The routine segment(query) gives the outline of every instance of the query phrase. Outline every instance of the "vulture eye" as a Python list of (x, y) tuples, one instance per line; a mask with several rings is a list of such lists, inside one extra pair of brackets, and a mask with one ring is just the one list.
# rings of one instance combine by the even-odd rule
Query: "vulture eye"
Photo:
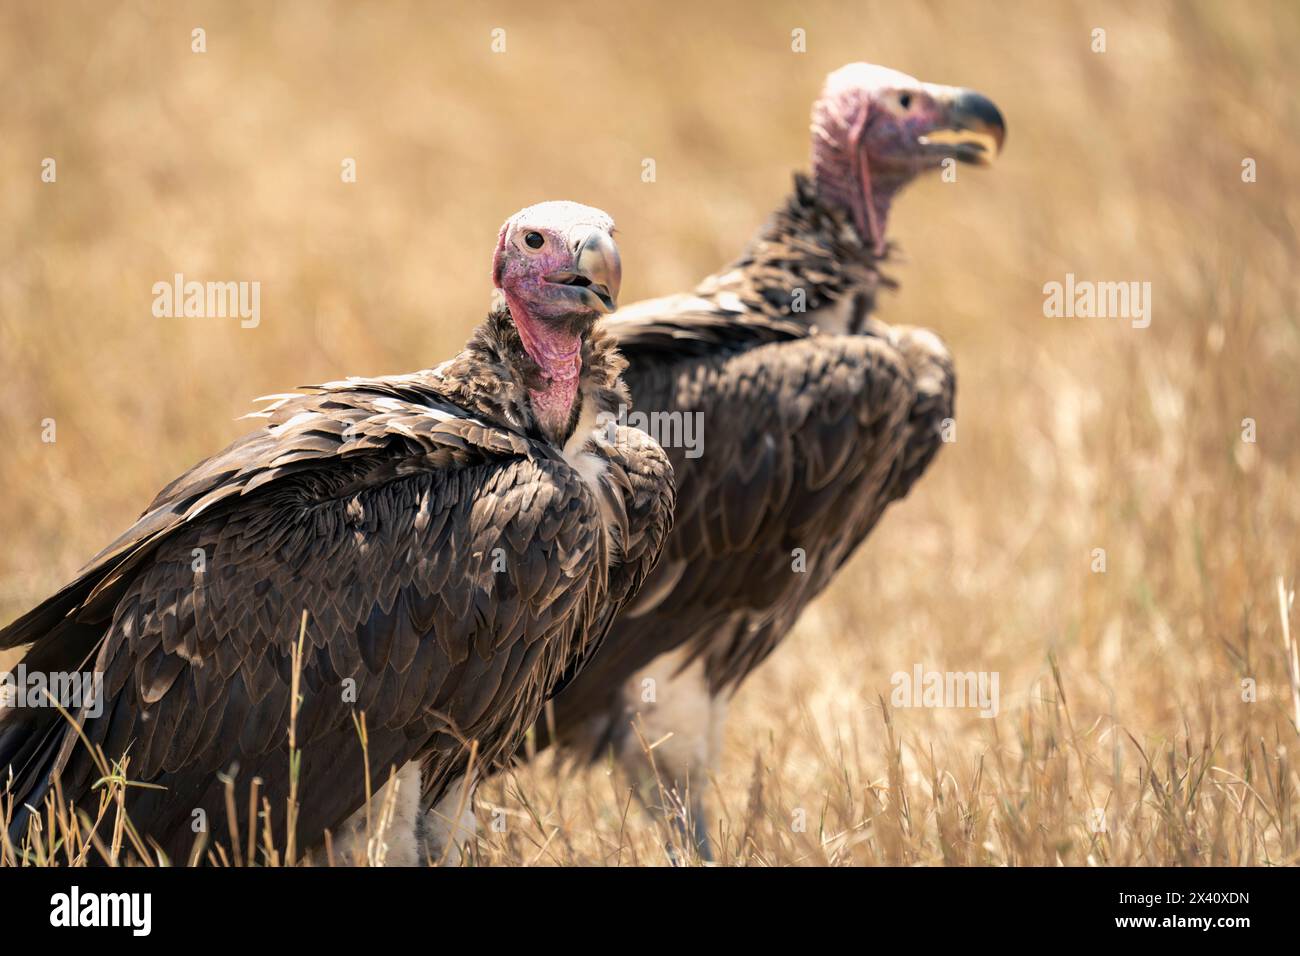
[(535, 250), (541, 249), (544, 244), (544, 238), (539, 232), (531, 231), (525, 235), (524, 240), (528, 247)]
[(910, 93), (902, 93), (899, 99), (899, 103), (902, 109), (906, 110), (910, 108), (912, 98)]

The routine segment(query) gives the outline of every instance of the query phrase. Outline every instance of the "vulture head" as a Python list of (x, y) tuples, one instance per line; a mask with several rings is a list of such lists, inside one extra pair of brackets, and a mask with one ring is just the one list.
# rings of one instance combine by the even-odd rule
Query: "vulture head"
[(604, 211), (572, 202), (555, 201), (529, 206), (510, 217), (501, 228), (493, 261), (493, 284), (509, 305), (510, 316), (532, 365), (526, 377), (534, 413), (544, 430), (553, 437), (563, 436), (571, 423), (571, 414), (577, 393), (583, 341), (600, 315), (614, 311), (621, 281), (621, 264), (612, 220)]
[(821, 199), (850, 213), (860, 237), (880, 255), (885, 251), (885, 224), (893, 197), (920, 173), (940, 166), (947, 159), (979, 165), (990, 164), (1005, 139), (1005, 122), (994, 102), (971, 90), (925, 83), (898, 71), (866, 63), (853, 63), (831, 72), (812, 111), (812, 175)]

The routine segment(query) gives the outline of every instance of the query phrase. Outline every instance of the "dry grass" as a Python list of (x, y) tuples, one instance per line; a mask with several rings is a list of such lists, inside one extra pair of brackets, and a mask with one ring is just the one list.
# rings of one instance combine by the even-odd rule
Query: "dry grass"
[[(897, 207), (892, 232), (907, 255), (881, 317), (936, 328), (954, 348), (960, 375), (958, 438), (735, 702), (714, 800), (724, 831), (724, 862), (752, 864), (1290, 864), (1300, 856), (1295, 710), (1278, 584), (1293, 586), (1300, 528), (1300, 403), (1295, 152), (1300, 143), (1294, 64), (1300, 17), (1294, 3), (1013, 5), (999, 13), (984, 4), (642, 5), (559, 18), (532, 3), (490, 11), (412, 6), (169, 4), (6, 4), (0, 16), (0, 207), (0, 487), (0, 619), (8, 620), (48, 593), (126, 525), (165, 480), (237, 435), (251, 397), (305, 382), (433, 364), (457, 348), (486, 305), (488, 255), (500, 220), (539, 198), (574, 198), (610, 209), (621, 225), (627, 300), (682, 289), (735, 253), (805, 161), (807, 108), (826, 70), (862, 58), (989, 93), (1011, 125), (1006, 160), (991, 172), (918, 185)], [(485, 788), (475, 861), (483, 864), (662, 863), (664, 836), (634, 808), (617, 773), (556, 774), (547, 757)], [(882, 709), (892, 673), (913, 667), (1000, 672), (1002, 713), (992, 721), (966, 710)], [(262, 324), (152, 318), (151, 285), (174, 274), (262, 282)], [(1151, 281), (1155, 320), (1143, 331), (1113, 319), (1044, 319), (1042, 285), (1069, 272), (1086, 279)], [(507, 28), (508, 54), (489, 53), (491, 27)], [(191, 27), (207, 28), (209, 53), (189, 52)], [(357, 158), (359, 183), (340, 184), (340, 160)], [(808, 30), (808, 54), (789, 52), (791, 28)], [(44, 156), (58, 159), (58, 184), (38, 180)], [(1090, 52), (1091, 28), (1107, 29), (1108, 53)], [(1258, 183), (1241, 182), (1242, 158), (1257, 160)], [(658, 182), (641, 183), (642, 158), (656, 159)], [(41, 443), (44, 418), (57, 420), (57, 443)], [(1258, 442), (1242, 442), (1242, 419), (1257, 421)], [(1107, 572), (1092, 573), (1093, 548), (1106, 549)], [(1242, 702), (1242, 678), (1257, 681), (1258, 700)], [(1106, 833), (1091, 830), (1092, 809), (1105, 808)]]

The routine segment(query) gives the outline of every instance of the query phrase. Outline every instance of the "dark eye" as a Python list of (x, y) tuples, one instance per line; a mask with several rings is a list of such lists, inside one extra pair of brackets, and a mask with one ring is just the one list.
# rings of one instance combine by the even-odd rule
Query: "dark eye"
[(525, 235), (524, 240), (527, 246), (535, 250), (541, 248), (544, 244), (544, 238), (539, 232), (531, 231)]
[(909, 93), (902, 93), (900, 96), (899, 101), (901, 108), (905, 110), (909, 109), (911, 104), (912, 98)]

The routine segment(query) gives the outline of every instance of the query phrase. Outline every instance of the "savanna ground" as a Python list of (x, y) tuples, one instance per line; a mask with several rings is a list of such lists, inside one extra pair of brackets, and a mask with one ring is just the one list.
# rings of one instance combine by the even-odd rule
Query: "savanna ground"
[[(0, 620), (9, 621), (53, 590), (127, 525), (166, 480), (239, 435), (252, 398), (302, 383), (432, 366), (459, 347), (489, 301), (489, 253), (503, 217), (541, 198), (571, 198), (609, 209), (620, 225), (627, 301), (683, 289), (734, 255), (806, 164), (808, 108), (826, 71), (860, 58), (987, 93), (1008, 117), (1008, 145), (997, 167), (919, 183), (896, 205), (891, 233), (902, 249), (880, 317), (935, 328), (953, 348), (959, 372), (957, 437), (733, 704), (724, 762), (710, 795), (723, 831), (721, 862), (743, 864), (1289, 864), (1300, 858), (1295, 655), (1285, 647), (1300, 528), (1300, 361), (1296, 69), (1300, 8), (1290, 3), (909, 4), (589, 4), (563, 16), (544, 6), (25, 2), (0, 10), (0, 530)], [(665, 835), (629, 804), (625, 781), (605, 767), (561, 775), (546, 757), (483, 788), (473, 862), (490, 865), (663, 863)], [(261, 321), (153, 318), (151, 285), (180, 272), (188, 278), (261, 282)], [(928, 670), (998, 672), (1000, 713), (888, 707), (892, 674), (920, 664)], [(1045, 318), (1043, 284), (1065, 278), (1150, 281), (1153, 320)], [(43, 158), (57, 159), (57, 183), (41, 183)], [(191, 53), (192, 28), (206, 29), (207, 53)], [(491, 52), (492, 28), (506, 28), (506, 53)], [(357, 160), (357, 183), (340, 181), (345, 157)], [(791, 52), (793, 29), (806, 30), (807, 53)], [(655, 159), (656, 181), (642, 181), (643, 159)]]

